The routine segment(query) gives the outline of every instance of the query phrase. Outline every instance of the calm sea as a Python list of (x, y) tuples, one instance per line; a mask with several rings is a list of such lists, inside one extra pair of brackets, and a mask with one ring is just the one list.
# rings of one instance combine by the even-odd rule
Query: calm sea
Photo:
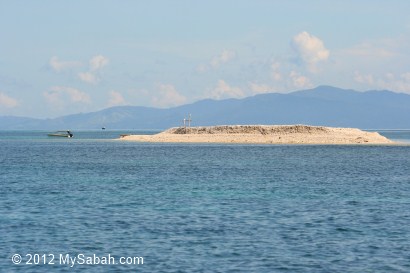
[[(410, 272), (410, 131), (382, 131), (385, 136), (408, 143), (396, 146), (259, 145), (157, 144), (123, 142), (115, 140), (124, 131), (76, 131), (73, 139), (48, 138), (43, 131), (0, 131), (0, 272), (201, 272)], [(110, 255), (117, 264), (64, 264), (66, 257), (77, 257), (77, 263), (94, 256), (101, 259)], [(143, 257), (143, 264), (120, 264), (120, 257), (128, 258)]]

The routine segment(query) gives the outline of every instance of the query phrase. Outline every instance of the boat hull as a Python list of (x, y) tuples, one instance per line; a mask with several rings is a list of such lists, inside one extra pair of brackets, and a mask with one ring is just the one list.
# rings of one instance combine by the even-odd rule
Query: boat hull
[(48, 136), (51, 137), (61, 137), (72, 138), (73, 136), (73, 134), (69, 131), (56, 131), (58, 132), (49, 133)]
[(53, 137), (63, 137), (70, 138), (73, 136), (67, 135), (53, 134), (48, 134), (48, 136)]

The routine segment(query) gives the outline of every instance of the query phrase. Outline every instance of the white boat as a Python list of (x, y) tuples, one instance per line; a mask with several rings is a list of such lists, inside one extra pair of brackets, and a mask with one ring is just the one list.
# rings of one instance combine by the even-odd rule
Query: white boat
[(58, 131), (51, 133), (48, 134), (48, 136), (53, 137), (63, 137), (72, 138), (73, 136), (73, 134), (68, 130), (64, 131)]

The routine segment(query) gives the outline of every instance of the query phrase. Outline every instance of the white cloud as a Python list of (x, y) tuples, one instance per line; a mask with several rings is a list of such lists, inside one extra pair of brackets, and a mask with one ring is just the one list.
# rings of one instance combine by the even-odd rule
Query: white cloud
[(87, 104), (91, 102), (90, 96), (86, 93), (74, 88), (61, 86), (52, 86), (49, 91), (44, 92), (43, 95), (48, 102), (53, 105), (58, 106), (63, 106), (67, 100), (67, 99), (74, 103), (83, 103)]
[(271, 65), (271, 75), (272, 79), (274, 79), (276, 81), (280, 81), (282, 78), (282, 76), (280, 72), (280, 63), (278, 62), (273, 62)]
[(259, 94), (273, 92), (273, 88), (270, 86), (266, 84), (260, 84), (252, 82), (249, 83), (249, 88), (250, 88), (253, 94)]
[(308, 88), (313, 87), (313, 86), (309, 78), (300, 74), (299, 73), (295, 71), (291, 71), (289, 75), (290, 80), (292, 85), (297, 88)]
[(215, 56), (210, 60), (209, 64), (201, 64), (197, 66), (196, 71), (199, 73), (203, 73), (208, 71), (211, 69), (216, 69), (222, 65), (229, 62), (230, 61), (236, 57), (236, 52), (231, 50), (228, 50), (224, 49), (221, 53)]
[(12, 108), (16, 107), (19, 104), (17, 100), (1, 92), (0, 93), (0, 106), (3, 106), (7, 108)]
[(110, 91), (109, 95), (110, 97), (108, 104), (109, 106), (113, 106), (124, 105), (126, 104), (126, 102), (124, 98), (121, 93), (120, 93), (116, 91)]
[[(392, 73), (386, 73), (386, 75), (385, 75), (388, 80), (393, 80), (395, 79), (395, 75)], [(410, 76), (410, 73), (404, 73), (403, 76), (404, 79), (410, 80), (410, 77), (408, 77), (406, 76), (408, 75)]]
[(47, 102), (53, 106), (58, 108), (62, 108), (64, 104), (64, 100), (62, 99), (62, 95), (61, 93), (57, 91), (50, 90), (42, 93)]
[(359, 57), (380, 58), (388, 58), (393, 57), (397, 55), (395, 52), (388, 50), (390, 49), (380, 47), (368, 42), (365, 42), (345, 50), (346, 53), (355, 57)]
[[(409, 81), (410, 83), (410, 72), (406, 72), (406, 73), (401, 74), (401, 78), (405, 80), (405, 81)], [(391, 72), (390, 74), (392, 75)]]
[(208, 97), (215, 99), (236, 98), (240, 98), (245, 96), (244, 92), (238, 87), (233, 87), (231, 86), (223, 80), (219, 80), (215, 88), (209, 91), (208, 92)]
[(93, 84), (97, 84), (99, 82), (99, 78), (97, 78), (97, 76), (91, 72), (82, 72), (84, 73), (79, 73), (78, 75), (81, 80), (87, 83)]
[(329, 50), (324, 47), (323, 41), (305, 31), (298, 34), (293, 38), (292, 42), (292, 46), (295, 51), (297, 55), (298, 60), (302, 62), (307, 68), (311, 72), (317, 72), (317, 63), (328, 60), (330, 54)]
[(355, 73), (354, 80), (359, 83), (370, 85), (372, 85), (374, 84), (374, 80), (372, 75), (370, 74), (365, 75), (360, 73), (356, 71)]
[(59, 72), (60, 72), (67, 69), (78, 67), (82, 65), (82, 63), (78, 61), (60, 61), (57, 56), (54, 56), (50, 59), (49, 64), (50, 66), (54, 71)]
[(78, 74), (78, 77), (84, 82), (91, 84), (97, 84), (100, 80), (100, 78), (96, 75), (100, 75), (99, 70), (106, 66), (109, 62), (108, 58), (105, 57), (101, 55), (97, 55), (90, 59), (89, 64), (89, 71), (87, 72), (82, 72)]
[(220, 54), (212, 58), (211, 62), (210, 63), (212, 67), (216, 68), (220, 66), (222, 64), (226, 63), (231, 60), (236, 56), (236, 53), (233, 51), (224, 49)]
[(90, 103), (90, 99), (89, 95), (84, 92), (82, 92), (77, 89), (66, 87), (59, 87), (68, 94), (72, 102), (85, 103)]
[(410, 72), (407, 72), (396, 75), (392, 73), (387, 73), (381, 76), (377, 76), (370, 74), (362, 74), (356, 71), (354, 77), (355, 81), (364, 85), (368, 88), (385, 89), (398, 92), (410, 93)]
[(101, 55), (97, 55), (92, 58), (89, 63), (90, 65), (90, 69), (91, 71), (95, 71), (100, 69), (107, 65), (109, 61), (108, 58), (105, 57)]
[(153, 97), (152, 100), (152, 104), (157, 107), (166, 107), (177, 106), (182, 104), (186, 102), (186, 97), (180, 94), (173, 85), (169, 84), (158, 84), (157, 87), (158, 91), (158, 95)]

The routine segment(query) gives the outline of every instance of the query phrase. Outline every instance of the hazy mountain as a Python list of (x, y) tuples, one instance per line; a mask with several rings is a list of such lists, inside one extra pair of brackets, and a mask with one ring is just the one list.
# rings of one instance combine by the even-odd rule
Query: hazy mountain
[(24, 129), (28, 128), (29, 129), (36, 128), (40, 128), (43, 126), (44, 120), (31, 118), (22, 117), (10, 116), (0, 116), (0, 130), (4, 130), (11, 129), (11, 130), (18, 129)]
[(401, 128), (410, 128), (410, 95), (388, 91), (377, 91), (359, 92), (352, 90), (346, 90), (328, 86), (321, 86), (314, 89), (293, 92), (288, 94), (268, 93), (240, 99), (214, 100), (209, 99), (173, 108), (165, 109), (131, 106), (114, 107), (91, 113), (70, 115), (52, 119), (34, 119), (8, 116), (0, 118), (0, 129), (48, 129), (52, 130), (65, 129), (98, 129), (104, 126), (108, 129), (162, 129), (175, 126), (180, 126), (184, 117), (191, 113), (193, 126), (207, 125), (240, 124), (301, 124), (379, 129), (384, 128), (396, 129)]

